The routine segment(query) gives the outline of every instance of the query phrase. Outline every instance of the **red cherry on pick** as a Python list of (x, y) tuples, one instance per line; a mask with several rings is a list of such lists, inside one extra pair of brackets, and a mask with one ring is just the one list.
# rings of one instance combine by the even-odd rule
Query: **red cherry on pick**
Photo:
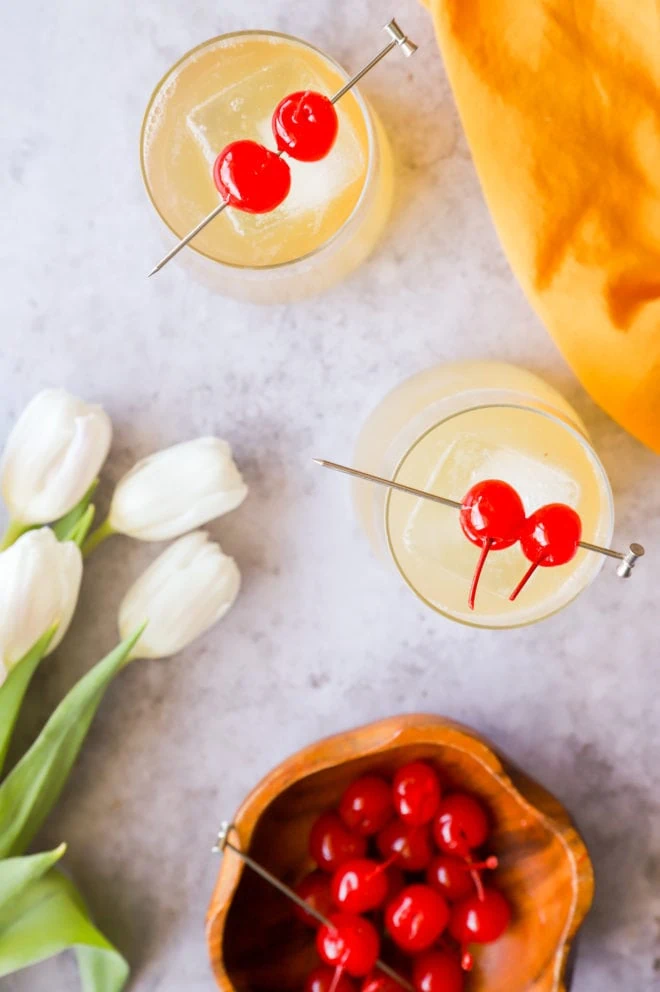
[(429, 949), (444, 930), (449, 920), (449, 910), (443, 897), (436, 891), (425, 885), (410, 885), (386, 906), (385, 921), (387, 930), (396, 944), (407, 953), (414, 954)]
[[(296, 894), (322, 915), (327, 918), (334, 909), (334, 905), (331, 893), (331, 878), (324, 872), (319, 870), (311, 873), (303, 878), (295, 887)], [(320, 924), (318, 920), (294, 903), (293, 910), (296, 917), (305, 924), (316, 929)]]
[(520, 537), (522, 551), (532, 564), (510, 596), (510, 600), (514, 601), (527, 583), (538, 567), (554, 567), (570, 562), (577, 552), (582, 533), (581, 519), (575, 510), (565, 504), (556, 503), (542, 506), (525, 520)]
[(322, 925), (317, 932), (316, 946), (321, 959), (327, 964), (333, 967), (340, 967), (354, 977), (364, 976), (373, 969), (380, 951), (380, 941), (375, 927), (367, 919), (347, 913), (337, 913), (330, 916), (328, 925)]
[(320, 815), (313, 825), (310, 833), (309, 844), (310, 855), (321, 870), (331, 873), (335, 872), (343, 863), (355, 858), (362, 858), (366, 852), (366, 842), (364, 838), (350, 832), (336, 813), (329, 812)]
[(485, 480), (474, 485), (463, 498), (460, 513), (460, 523), (465, 535), (472, 543), (481, 548), (481, 553), (475, 570), (468, 601), (470, 609), (474, 609), (476, 592), (486, 559), (490, 551), (503, 550), (515, 544), (518, 539), (525, 520), (525, 514), (522, 502), (515, 489), (501, 480)]
[(290, 169), (285, 160), (259, 143), (249, 140), (238, 140), (227, 145), (216, 159), (213, 170), (214, 182), (223, 200), (230, 206), (245, 212), (259, 214), (271, 211), (281, 204), (289, 193), (291, 181)]
[(464, 985), (464, 975), (459, 962), (455, 956), (443, 951), (437, 951), (424, 954), (416, 958), (413, 964), (413, 984), (416, 992), (462, 992)]
[(336, 970), (325, 966), (320, 966), (310, 973), (307, 979), (304, 992), (355, 992), (355, 985), (347, 976), (343, 975), (337, 976)]
[(275, 109), (272, 119), (272, 127), (277, 146), (280, 151), (285, 151), (295, 159), (309, 162), (321, 160), (329, 153), (335, 141), (338, 130), (338, 118), (334, 106), (328, 97), (315, 91), (306, 90), (293, 93), (283, 98)]
[(443, 852), (467, 858), (472, 850), (480, 847), (486, 840), (489, 834), (489, 823), (487, 814), (480, 802), (470, 794), (455, 792), (444, 797), (433, 825), (434, 838), (437, 845)]
[(339, 807), (339, 815), (350, 830), (365, 836), (369, 836), (378, 833), (390, 820), (394, 811), (390, 786), (384, 779), (374, 775), (365, 775), (349, 785), (342, 796)]
[(385, 868), (374, 861), (367, 859), (354, 859), (342, 865), (332, 877), (331, 891), (334, 902), (338, 908), (348, 913), (361, 914), (376, 908), (384, 902), (388, 893), (389, 883)]
[(404, 823), (416, 826), (421, 826), (431, 821), (437, 810), (440, 803), (441, 791), (439, 777), (433, 768), (424, 762), (412, 762), (399, 769), (395, 775), (393, 783), (394, 804), (399, 817)]

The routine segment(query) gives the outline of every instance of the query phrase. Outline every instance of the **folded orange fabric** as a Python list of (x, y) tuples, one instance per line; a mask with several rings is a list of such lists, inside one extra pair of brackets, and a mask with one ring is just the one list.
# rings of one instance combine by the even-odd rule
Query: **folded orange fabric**
[(528, 296), (587, 391), (614, 419), (652, 448), (660, 453), (660, 4), (655, 0), (429, 0), (444, 58), (489, 206), (512, 266)]

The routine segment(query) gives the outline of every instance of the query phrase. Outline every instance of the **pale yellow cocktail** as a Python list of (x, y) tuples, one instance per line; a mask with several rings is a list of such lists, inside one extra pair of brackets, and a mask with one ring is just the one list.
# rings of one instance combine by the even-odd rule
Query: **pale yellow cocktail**
[[(291, 170), (291, 191), (282, 204), (270, 213), (256, 215), (229, 208), (200, 233), (184, 256), (217, 288), (232, 295), (262, 301), (293, 299), (326, 288), (361, 262), (373, 247), (387, 218), (392, 194), (392, 166), (388, 144), (382, 129), (356, 88), (336, 104), (339, 121), (337, 139), (330, 153), (317, 163), (288, 160)], [(159, 83), (146, 110), (142, 133), (141, 154), (144, 179), (152, 203), (175, 237), (182, 237), (216, 206), (220, 200), (212, 175), (213, 162), (225, 146), (238, 139), (250, 139), (274, 149), (271, 119), (278, 102), (289, 93), (310, 89), (332, 96), (349, 78), (339, 66), (317, 49), (289, 36), (265, 32), (242, 32), (213, 39), (184, 56)]]
[[(581, 516), (583, 540), (608, 546), (613, 532), (613, 508), (611, 492), (605, 471), (589, 443), (584, 426), (568, 402), (543, 380), (525, 370), (499, 363), (477, 362), (442, 366), (412, 378), (390, 393), (370, 416), (358, 441), (354, 466), (460, 502), (474, 483), (487, 479), (501, 479), (516, 488), (528, 514), (547, 503), (561, 502), (574, 508)], [(461, 531), (458, 512), (419, 498), (361, 483), (354, 484), (358, 513), (376, 550), (392, 559), (408, 584), (432, 608), (456, 620), (477, 626), (510, 627), (531, 623), (561, 609), (592, 581), (604, 563), (600, 555), (581, 549), (565, 566), (539, 568), (514, 603), (508, 598), (529, 565), (518, 544), (489, 555), (480, 583), (474, 612), (468, 607), (468, 593), (480, 551)]]

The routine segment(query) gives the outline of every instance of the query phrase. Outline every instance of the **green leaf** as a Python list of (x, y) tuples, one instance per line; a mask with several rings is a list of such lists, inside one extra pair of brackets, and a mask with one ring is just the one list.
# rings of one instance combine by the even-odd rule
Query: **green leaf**
[(61, 793), (98, 707), (110, 682), (126, 663), (134, 646), (145, 628), (141, 627), (85, 675), (70, 691), (53, 713), (37, 739), (0, 786), (0, 858), (22, 854), (36, 834)]
[(86, 911), (82, 898), (72, 882), (55, 870), (51, 870), (47, 875), (29, 885), (21, 897), (0, 915), (0, 978), (71, 948), (76, 950), (83, 992), (121, 992), (127, 980), (129, 971), (127, 963), (119, 953), (92, 924)]
[(74, 530), (89, 508), (92, 498), (100, 481), (96, 478), (78, 504), (63, 517), (52, 525), (52, 529), (59, 541), (63, 541), (72, 540), (70, 533)]
[(78, 522), (71, 530), (67, 539), (75, 543), (81, 548), (87, 537), (93, 523), (95, 515), (95, 506), (91, 503), (85, 512)]
[(2, 770), (13, 731), (22, 702), (33, 674), (46, 652), (55, 633), (56, 627), (46, 633), (31, 649), (24, 657), (13, 666), (7, 677), (0, 687), (0, 771)]
[(40, 878), (62, 857), (66, 850), (66, 844), (61, 844), (54, 850), (33, 855), (0, 860), (0, 913), (9, 902), (19, 897), (28, 885)]

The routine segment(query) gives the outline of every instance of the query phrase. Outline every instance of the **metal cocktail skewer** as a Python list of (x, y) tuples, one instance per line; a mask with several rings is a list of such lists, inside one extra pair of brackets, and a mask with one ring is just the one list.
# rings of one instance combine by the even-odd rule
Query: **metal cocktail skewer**
[[(307, 913), (323, 924), (332, 927), (331, 922), (322, 914), (303, 900), (298, 894), (230, 841), (229, 833), (236, 828), (231, 824), (227, 822), (221, 824), (216, 843), (212, 849), (213, 853), (222, 854), (227, 848), (238, 856), (244, 863), (248, 867)], [(377, 968), (395, 981), (408, 992), (414, 992), (414, 987), (388, 965), (379, 959), (376, 963)]]
[[(459, 510), (463, 507), (460, 502), (381, 477), (356, 469), (323, 459), (313, 459), (317, 464), (330, 469), (392, 489), (400, 491)], [(601, 554), (616, 559), (621, 562), (617, 570), (617, 575), (624, 578), (629, 577), (637, 560), (645, 554), (645, 549), (641, 544), (632, 543), (628, 551), (624, 553), (616, 550), (600, 546), (581, 540), (578, 545), (583, 549)]]
[[(331, 97), (330, 102), (335, 104), (393, 49), (399, 47), (408, 58), (417, 50), (417, 47), (403, 32), (393, 18), (384, 28), (390, 36), (391, 40), (369, 63), (360, 70), (338, 91)], [(159, 271), (187, 245), (228, 206), (228, 202), (222, 201), (182, 239), (173, 247), (149, 273), (149, 278)]]

